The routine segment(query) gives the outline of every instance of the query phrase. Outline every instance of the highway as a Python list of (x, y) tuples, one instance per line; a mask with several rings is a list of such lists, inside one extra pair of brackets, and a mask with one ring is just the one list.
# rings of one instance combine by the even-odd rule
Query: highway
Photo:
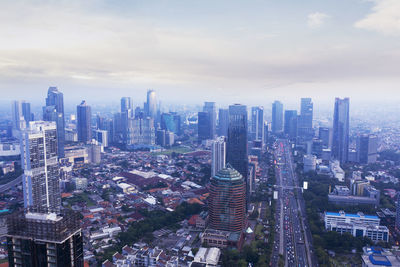
[(306, 218), (305, 207), (301, 189), (299, 186), (297, 176), (294, 171), (293, 161), (290, 146), (287, 140), (281, 139), (274, 144), (275, 168), (275, 172), (277, 183), (275, 189), (278, 190), (278, 200), (276, 203), (277, 206), (276, 223), (275, 229), (276, 233), (271, 265), (278, 267), (280, 255), (283, 257), (285, 267), (298, 267), (317, 266), (311, 243), (311, 235)]
[(22, 183), (22, 175), (17, 178), (11, 181), (6, 184), (0, 186), (0, 193), (2, 193), (21, 183)]

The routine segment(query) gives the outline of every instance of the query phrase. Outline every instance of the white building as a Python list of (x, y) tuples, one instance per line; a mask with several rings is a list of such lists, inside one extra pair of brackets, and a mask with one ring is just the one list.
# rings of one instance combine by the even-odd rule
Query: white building
[(218, 262), (221, 255), (221, 250), (218, 248), (213, 247), (209, 248), (200, 247), (194, 258), (193, 263), (189, 266), (194, 266), (194, 264), (198, 264), (205, 267), (214, 267), (218, 266)]
[(334, 161), (330, 161), (330, 168), (333, 175), (338, 181), (343, 182), (344, 182), (345, 177), (345, 173), (341, 167), (340, 166), (340, 162), (337, 160), (332, 160)]
[(213, 140), (211, 148), (212, 148), (212, 157), (211, 176), (215, 176), (218, 171), (224, 168), (225, 168), (226, 160), (226, 144), (225, 137), (221, 136), (214, 140)]
[(356, 214), (347, 214), (343, 211), (337, 212), (325, 212), (324, 220), (325, 222), (325, 228), (329, 231), (335, 231), (341, 234), (345, 233), (349, 233), (356, 237), (367, 237), (376, 242), (379, 241), (383, 241), (388, 242), (389, 238), (389, 229), (385, 226), (380, 226), (380, 220), (377, 216), (365, 215), (360, 212)]

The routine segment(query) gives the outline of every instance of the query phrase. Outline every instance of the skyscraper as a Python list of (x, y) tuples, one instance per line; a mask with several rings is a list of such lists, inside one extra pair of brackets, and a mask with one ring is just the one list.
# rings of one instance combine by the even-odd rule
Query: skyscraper
[(128, 119), (127, 138), (126, 145), (130, 146), (141, 145), (155, 145), (155, 134), (154, 119), (149, 117), (139, 116), (137, 117)]
[(210, 114), (207, 112), (198, 112), (198, 142), (200, 143), (204, 140), (210, 139), (212, 138), (210, 134), (211, 133), (210, 128)]
[(25, 101), (21, 101), (22, 115), (23, 116), (25, 121), (28, 126), (29, 122), (34, 120), (33, 115), (31, 112), (31, 107), (30, 103)]
[(313, 127), (312, 128), (313, 118), (313, 104), (311, 98), (302, 98), (301, 101), (301, 105), (300, 114), (297, 125), (298, 125), (298, 135), (303, 141), (307, 141), (311, 140), (314, 136)]
[(30, 123), (28, 128), (22, 132), (21, 145), (21, 164), (24, 170), (23, 179), (23, 186), (24, 204), (26, 208), (33, 207), (40, 211), (59, 211), (61, 206), (61, 198), (59, 186), (59, 170), (57, 154), (57, 131), (55, 122), (34, 121)]
[(12, 119), (13, 129), (18, 131), (24, 128), (25, 128), (26, 124), (25, 118), (24, 118), (22, 109), (22, 105), (20, 101), (13, 101), (12, 104)]
[(209, 222), (210, 228), (218, 230), (234, 232), (241, 232), (245, 226), (246, 202), (246, 189), (245, 180), (239, 172), (237, 171), (228, 163), (226, 168), (220, 170), (216, 175), (211, 178), (209, 214)]
[(319, 139), (322, 140), (322, 145), (323, 143), (324, 148), (329, 148), (331, 147), (332, 137), (332, 129), (327, 127), (320, 127), (319, 130)]
[(218, 171), (224, 168), (225, 168), (226, 162), (226, 142), (225, 139), (227, 138), (222, 136), (214, 140), (212, 144), (212, 157), (211, 176), (215, 176)]
[(227, 136), (229, 123), (229, 110), (227, 109), (219, 109), (218, 120), (218, 135), (221, 136)]
[(282, 132), (283, 130), (283, 105), (281, 102), (277, 101), (275, 101), (272, 105), (272, 133), (277, 134)]
[(205, 102), (204, 104), (203, 111), (208, 113), (210, 118), (209, 119), (209, 131), (210, 131), (209, 135), (212, 140), (215, 137), (216, 133), (216, 109), (215, 102)]
[(57, 133), (56, 122), (36, 121), (29, 123), (29, 127), (21, 132), (21, 162), (24, 172), (22, 181), (25, 210), (13, 212), (7, 219), (7, 242), (9, 266), (72, 266), (83, 267), (83, 244), (79, 218), (79, 214), (71, 210), (61, 210), (61, 197), (59, 183), (59, 169), (57, 155)]
[(258, 107), (252, 107), (251, 112), (251, 131), (252, 139), (262, 141), (263, 144), (264, 142), (264, 108), (260, 106)]
[(239, 104), (236, 104), (229, 106), (229, 125), (228, 129), (227, 150), (227, 162), (231, 164), (231, 166), (241, 174), (246, 181), (248, 174), (248, 165), (247, 134), (248, 130), (247, 115), (247, 106)]
[(81, 142), (87, 143), (91, 142), (92, 136), (91, 137), (92, 132), (91, 127), (91, 107), (87, 105), (86, 101), (84, 100), (83, 100), (80, 105), (77, 106), (77, 125), (78, 141)]
[(64, 158), (65, 130), (65, 122), (64, 109), (63, 94), (59, 91), (58, 91), (57, 87), (49, 87), (46, 100), (46, 105), (43, 109), (43, 120), (48, 121), (52, 121), (56, 122), (57, 128), (57, 143), (58, 141), (57, 147), (58, 151), (57, 153), (59, 158)]
[(357, 161), (362, 164), (367, 164), (374, 163), (376, 162), (378, 153), (377, 154), (378, 144), (378, 139), (376, 135), (368, 134), (364, 134), (357, 137)]
[(148, 90), (147, 93), (147, 101), (145, 105), (145, 112), (147, 116), (153, 118), (155, 121), (157, 118), (157, 103), (156, 92), (153, 90)]
[(348, 161), (349, 139), (349, 98), (340, 99), (336, 97), (335, 102), (334, 112), (333, 129), (332, 154), (336, 159), (340, 161), (340, 163), (345, 163)]
[(291, 139), (295, 139), (297, 136), (297, 126), (298, 120), (297, 111), (295, 110), (285, 110), (284, 121), (284, 133)]
[(160, 125), (162, 130), (166, 130), (174, 133), (178, 135), (178, 137), (181, 133), (181, 126), (180, 128), (181, 120), (180, 115), (177, 114), (173, 112), (169, 112), (171, 113), (162, 113), (161, 116), (161, 125)]
[(129, 110), (132, 110), (133, 109), (132, 98), (128, 97), (122, 97), (121, 100), (121, 113), (125, 112)]

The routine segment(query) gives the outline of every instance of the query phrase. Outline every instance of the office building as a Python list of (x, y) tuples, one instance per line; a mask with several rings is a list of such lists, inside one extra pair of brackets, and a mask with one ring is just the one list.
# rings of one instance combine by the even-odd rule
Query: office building
[(251, 112), (251, 136), (252, 140), (258, 140), (262, 141), (263, 144), (264, 142), (264, 108), (260, 106), (261, 107), (252, 107)]
[(357, 162), (361, 163), (362, 164), (368, 164), (375, 163), (377, 159), (378, 153), (377, 151), (378, 147), (378, 139), (376, 135), (366, 134), (357, 137)]
[(153, 121), (156, 121), (157, 113), (157, 103), (156, 92), (153, 90), (148, 90), (147, 93), (147, 101), (145, 105), (145, 115), (153, 119)]
[(219, 109), (218, 118), (218, 135), (221, 136), (227, 136), (228, 132), (229, 120), (229, 110), (227, 109)]
[(100, 164), (101, 160), (101, 146), (95, 141), (90, 144), (89, 144), (87, 149), (88, 153), (88, 158), (90, 163), (95, 164)]
[(324, 148), (323, 141), (319, 139), (314, 138), (312, 141), (308, 141), (312, 143), (311, 152), (312, 154), (317, 156), (319, 158), (323, 157), (322, 156), (323, 150)]
[(229, 164), (225, 168), (219, 171), (216, 175), (211, 178), (209, 214), (209, 227), (212, 229), (233, 232), (241, 232), (245, 226), (246, 202), (246, 188), (245, 181), (242, 175)]
[(155, 144), (155, 133), (154, 120), (149, 117), (138, 117), (134, 118), (129, 118), (128, 121), (127, 137), (127, 141), (126, 145), (130, 146), (133, 145), (148, 145), (150, 146)]
[(279, 101), (275, 101), (272, 105), (272, 133), (277, 134), (281, 133), (283, 130), (283, 104), (280, 102)]
[(133, 105), (132, 98), (130, 97), (122, 97), (121, 100), (121, 113), (128, 112), (126, 111), (133, 110)]
[(94, 130), (95, 140), (105, 148), (108, 147), (109, 139), (108, 135), (108, 131), (104, 130)]
[(313, 104), (311, 98), (302, 98), (301, 101), (301, 105), (300, 114), (298, 118), (298, 128), (297, 133), (300, 138), (302, 141), (306, 141), (311, 140), (314, 136), (314, 132), (312, 124), (313, 122)]
[(179, 136), (181, 133), (181, 116), (173, 112), (169, 112), (171, 113), (162, 113), (161, 116), (161, 125), (160, 125), (162, 130), (166, 130), (167, 131), (172, 132)]
[(382, 241), (387, 242), (389, 241), (389, 229), (385, 226), (380, 226), (380, 220), (377, 216), (365, 215), (359, 211), (357, 214), (346, 214), (343, 210), (338, 212), (325, 212), (324, 217), (325, 225), (325, 229), (329, 231), (335, 231), (341, 234), (345, 233), (349, 233), (355, 237), (366, 237), (370, 238), (374, 242)]
[(229, 122), (227, 144), (227, 162), (231, 164), (231, 166), (241, 174), (246, 182), (248, 173), (248, 162), (247, 139), (248, 126), (247, 121), (247, 107), (244, 105), (237, 104), (229, 106)]
[(57, 87), (49, 87), (47, 94), (46, 102), (46, 106), (43, 107), (43, 121), (55, 121), (57, 126), (58, 154), (59, 159), (64, 157), (64, 146), (66, 138), (65, 135), (65, 119), (64, 108), (63, 93), (60, 92)]
[(297, 126), (298, 120), (297, 111), (295, 110), (286, 110), (284, 114), (284, 133), (291, 139), (295, 139), (297, 136)]
[(163, 147), (166, 145), (165, 134), (166, 131), (164, 130), (157, 130), (156, 135), (156, 144)]
[(22, 109), (22, 105), (20, 101), (13, 101), (12, 104), (12, 129), (18, 131), (26, 127), (26, 123), (25, 119), (23, 115)]
[(28, 125), (30, 121), (32, 121), (34, 120), (34, 116), (32, 112), (31, 114), (31, 107), (30, 103), (25, 101), (21, 101), (21, 103), (22, 115), (25, 121), (26, 125)]
[(212, 139), (210, 127), (210, 114), (207, 112), (198, 112), (198, 142), (200, 143), (205, 140), (210, 139)]
[(91, 107), (83, 100), (80, 105), (77, 106), (77, 127), (78, 141), (80, 142), (87, 143), (91, 142), (92, 137), (91, 122)]
[(225, 168), (226, 160), (226, 137), (221, 136), (223, 137), (219, 137), (212, 142), (212, 147), (211, 145), (212, 151), (212, 161), (211, 172), (211, 176), (215, 176), (218, 171), (224, 168)]
[(40, 210), (46, 210), (59, 211), (61, 206), (61, 197), (59, 187), (59, 169), (57, 153), (57, 145), (56, 122), (35, 121), (30, 123), (28, 128), (22, 132), (21, 141), (21, 165), (24, 171), (23, 178), (23, 186), (24, 204), (26, 208), (30, 207), (34, 207)]
[(319, 138), (322, 142), (324, 148), (329, 148), (331, 147), (332, 139), (332, 129), (327, 127), (319, 127)]
[(341, 98), (336, 98), (335, 101), (334, 113), (333, 128), (332, 153), (334, 158), (338, 160), (342, 164), (348, 162), (349, 140), (349, 98), (339, 99)]
[(209, 128), (210, 134), (209, 132), (210, 139), (213, 139), (215, 137), (216, 133), (216, 109), (215, 102), (205, 102), (203, 108), (203, 112), (207, 112), (209, 115)]

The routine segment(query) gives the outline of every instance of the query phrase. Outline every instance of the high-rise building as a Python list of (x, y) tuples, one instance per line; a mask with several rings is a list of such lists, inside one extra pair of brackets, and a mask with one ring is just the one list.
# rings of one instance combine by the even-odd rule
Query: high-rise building
[(59, 211), (61, 206), (61, 198), (59, 186), (59, 170), (57, 152), (57, 143), (56, 122), (35, 121), (30, 123), (28, 128), (22, 132), (21, 143), (21, 164), (24, 171), (23, 178), (23, 187), (24, 203), (26, 208), (33, 207), (39, 210), (46, 210)]
[(77, 125), (78, 141), (81, 142), (87, 143), (91, 142), (92, 137), (91, 134), (92, 133), (91, 126), (91, 107), (83, 100), (80, 105), (77, 106)]
[(204, 104), (203, 111), (208, 113), (210, 118), (209, 123), (209, 131), (210, 131), (209, 135), (212, 140), (215, 137), (216, 133), (216, 109), (215, 102), (205, 102)]
[(378, 139), (376, 135), (369, 134), (365, 134), (357, 137), (357, 161), (362, 164), (367, 164), (374, 163), (376, 162), (378, 153), (377, 154), (378, 144)]
[(200, 144), (203, 140), (212, 139), (210, 128), (210, 114), (207, 112), (198, 112), (198, 141)]
[(180, 115), (177, 114), (173, 112), (169, 112), (171, 113), (162, 113), (161, 116), (161, 125), (160, 125), (162, 130), (166, 130), (174, 133), (179, 136), (181, 133), (181, 120)]
[(30, 103), (25, 101), (21, 101), (22, 115), (23, 116), (25, 121), (28, 126), (29, 122), (34, 120), (33, 115), (31, 112), (31, 107)]
[(349, 141), (349, 98), (340, 99), (336, 97), (335, 102), (334, 112), (333, 129), (332, 154), (335, 159), (339, 160), (340, 163), (345, 163), (348, 161)]
[(154, 122), (153, 118), (140, 116), (135, 118), (129, 118), (128, 120), (127, 137), (127, 141), (126, 145), (130, 146), (131, 145), (155, 145), (155, 131)]
[(293, 139), (297, 137), (297, 126), (298, 120), (297, 111), (295, 110), (285, 110), (284, 121), (284, 132), (289, 138)]
[(277, 134), (282, 132), (283, 130), (283, 105), (281, 102), (277, 101), (275, 101), (272, 105), (272, 133)]
[(13, 101), (12, 104), (12, 119), (13, 129), (18, 131), (26, 127), (26, 122), (23, 114), (21, 101)]
[(155, 120), (156, 120), (157, 114), (157, 103), (156, 92), (153, 90), (148, 90), (147, 93), (147, 101), (145, 105), (145, 112), (147, 116), (152, 118)]
[(220, 170), (216, 175), (211, 178), (210, 195), (209, 199), (210, 203), (209, 207), (209, 225), (211, 229), (234, 232), (241, 232), (245, 226), (246, 202), (246, 185), (245, 180), (239, 172), (237, 171), (228, 163), (226, 168)]
[(319, 127), (319, 139), (321, 140), (324, 147), (325, 148), (329, 148), (331, 147), (332, 139), (332, 129), (327, 127)]
[(229, 123), (229, 110), (227, 109), (219, 109), (218, 120), (218, 135), (221, 136), (227, 136)]
[(132, 110), (133, 109), (132, 98), (130, 97), (122, 97), (121, 100), (121, 113), (125, 112), (129, 110)]
[(108, 147), (108, 142), (109, 140), (108, 135), (108, 131), (106, 130), (95, 130), (94, 132), (95, 136), (95, 140), (99, 143), (104, 147)]
[(221, 136), (214, 140), (212, 144), (212, 157), (211, 176), (215, 176), (218, 171), (224, 168), (225, 168), (226, 162), (226, 137)]
[(63, 94), (59, 91), (58, 91), (57, 87), (49, 87), (46, 100), (46, 105), (43, 109), (43, 121), (55, 121), (57, 126), (57, 139), (58, 143), (57, 145), (58, 151), (57, 153), (59, 158), (64, 158), (65, 130), (65, 122), (64, 109)]
[(261, 107), (252, 107), (251, 112), (251, 134), (252, 140), (259, 140), (263, 142), (264, 144), (264, 108), (260, 106)]
[(298, 119), (298, 124), (297, 122), (298, 127), (297, 134), (302, 140), (306, 141), (311, 140), (314, 136), (313, 125), (312, 127), (313, 119), (313, 104), (311, 98), (302, 98), (301, 100), (301, 104), (300, 115)]
[(233, 168), (241, 173), (244, 179), (246, 180), (248, 175), (248, 158), (247, 135), (248, 130), (247, 115), (247, 106), (239, 104), (229, 106), (229, 123), (227, 145), (227, 162), (230, 163)]

